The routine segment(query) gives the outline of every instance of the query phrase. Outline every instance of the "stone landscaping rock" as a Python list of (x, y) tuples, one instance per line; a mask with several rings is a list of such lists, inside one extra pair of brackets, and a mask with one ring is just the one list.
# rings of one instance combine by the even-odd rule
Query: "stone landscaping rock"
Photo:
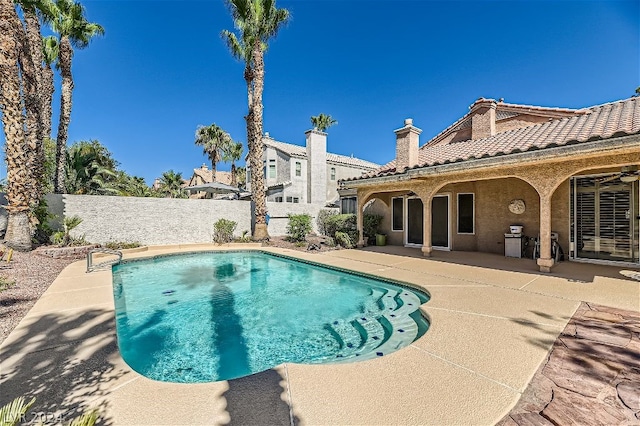
[(628, 344), (631, 339), (631, 333), (629, 329), (625, 327), (610, 327), (609, 322), (602, 324), (602, 321), (590, 321), (583, 321), (575, 327), (577, 332), (576, 337), (606, 344), (624, 347)]

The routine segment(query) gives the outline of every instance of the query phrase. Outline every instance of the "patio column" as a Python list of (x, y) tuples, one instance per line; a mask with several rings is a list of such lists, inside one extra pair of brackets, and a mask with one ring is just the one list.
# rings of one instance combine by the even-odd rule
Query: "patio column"
[(363, 225), (363, 213), (365, 202), (364, 203), (365, 196), (364, 192), (358, 191), (357, 198), (357, 206), (356, 213), (358, 236), (358, 241), (356, 245), (358, 248), (362, 248), (365, 244), (364, 240)]
[(540, 258), (537, 259), (537, 263), (541, 272), (550, 272), (554, 264), (554, 261), (551, 256), (551, 201), (552, 193), (547, 194), (540, 194)]
[(423, 244), (421, 248), (422, 253), (424, 257), (430, 257), (432, 253), (431, 236), (431, 224), (432, 226), (431, 214), (432, 196), (421, 198), (423, 203)]

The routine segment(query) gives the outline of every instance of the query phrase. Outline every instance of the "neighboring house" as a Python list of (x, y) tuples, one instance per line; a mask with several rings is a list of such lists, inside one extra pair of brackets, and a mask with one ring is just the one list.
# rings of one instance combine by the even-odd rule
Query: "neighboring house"
[(430, 256), (433, 250), (453, 250), (504, 253), (510, 225), (523, 225), (523, 234), (540, 238), (540, 257), (537, 262), (541, 271), (549, 271), (554, 264), (552, 257), (552, 232), (557, 234), (558, 242), (570, 259), (578, 261), (621, 263), (640, 267), (639, 209), (640, 129), (640, 98), (633, 98), (582, 109), (549, 108), (512, 104), (481, 98), (472, 105), (468, 113), (421, 147), (419, 143), (420, 130), (407, 118), (403, 127), (396, 130), (396, 158), (376, 171), (362, 177), (341, 181), (341, 193), (357, 195), (357, 215), (362, 245), (362, 207), (374, 200), (372, 207), (385, 217), (382, 227), (389, 243), (420, 248), (425, 256)]
[[(327, 134), (316, 130), (310, 130), (305, 133), (306, 137), (306, 147), (277, 141), (270, 137), (268, 133), (263, 137), (264, 149), (263, 159), (265, 180), (265, 184), (267, 188), (267, 201), (297, 203), (309, 203), (325, 205), (337, 202), (339, 198), (337, 190), (339, 180), (357, 177), (378, 169), (379, 165), (358, 158), (330, 153), (326, 152)], [(250, 182), (250, 170), (247, 170), (247, 182)]]
[[(186, 186), (195, 186), (213, 182), (213, 172), (205, 163), (199, 168), (193, 169), (193, 174)], [(224, 171), (216, 171), (216, 180), (214, 181), (230, 185), (231, 183), (231, 173)], [(190, 195), (190, 198), (211, 198), (213, 194), (204, 192), (198, 192)]]

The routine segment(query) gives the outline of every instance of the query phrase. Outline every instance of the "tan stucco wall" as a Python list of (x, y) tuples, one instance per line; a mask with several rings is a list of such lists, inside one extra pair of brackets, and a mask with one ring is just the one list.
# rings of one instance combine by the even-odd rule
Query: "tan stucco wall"
[[(539, 197), (537, 193), (528, 183), (516, 178), (508, 178), (482, 181), (451, 184), (444, 186), (439, 193), (451, 193), (452, 230), (452, 249), (459, 251), (477, 251), (504, 254), (504, 233), (509, 232), (509, 225), (524, 225), (524, 235), (537, 236), (539, 231)], [(457, 233), (457, 193), (475, 193), (475, 235)], [(508, 208), (509, 204), (512, 199), (521, 199), (525, 201), (526, 209), (524, 213), (520, 215), (511, 213)]]
[(530, 126), (536, 124), (543, 123), (549, 121), (549, 117), (543, 117), (522, 114), (511, 118), (501, 120), (496, 123), (496, 132), (499, 133), (524, 127)]

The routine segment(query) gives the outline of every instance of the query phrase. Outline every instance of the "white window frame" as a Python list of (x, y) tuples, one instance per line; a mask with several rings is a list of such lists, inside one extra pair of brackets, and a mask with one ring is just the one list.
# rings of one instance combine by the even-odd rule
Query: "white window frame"
[[(267, 165), (268, 179), (273, 179), (277, 178), (277, 171), (276, 160), (274, 159), (269, 159)], [(273, 176), (271, 176), (271, 168), (273, 165)]]
[[(405, 205), (406, 203), (404, 199), (406, 197), (392, 197), (391, 200), (391, 221), (390, 228), (392, 232), (404, 232), (405, 226), (405, 215), (406, 207)], [(402, 224), (402, 229), (394, 229), (394, 199), (398, 199), (402, 200), (402, 210), (403, 208), (402, 215), (402, 220), (403, 226)]]
[(302, 164), (300, 161), (296, 161), (294, 166), (295, 168), (294, 172), (296, 177), (301, 177), (302, 175)]
[[(465, 192), (463, 193), (456, 193), (456, 232), (458, 235), (475, 235), (475, 197), (475, 193), (469, 192)], [(472, 225), (473, 229), (472, 232), (460, 232), (459, 228), (460, 228), (459, 224), (460, 218), (460, 211), (459, 207), (460, 205), (459, 201), (460, 199), (460, 195), (472, 195), (472, 216), (473, 220)]]
[(335, 167), (331, 167), (330, 170), (330, 179), (331, 181), (335, 181), (336, 179), (336, 169)]

